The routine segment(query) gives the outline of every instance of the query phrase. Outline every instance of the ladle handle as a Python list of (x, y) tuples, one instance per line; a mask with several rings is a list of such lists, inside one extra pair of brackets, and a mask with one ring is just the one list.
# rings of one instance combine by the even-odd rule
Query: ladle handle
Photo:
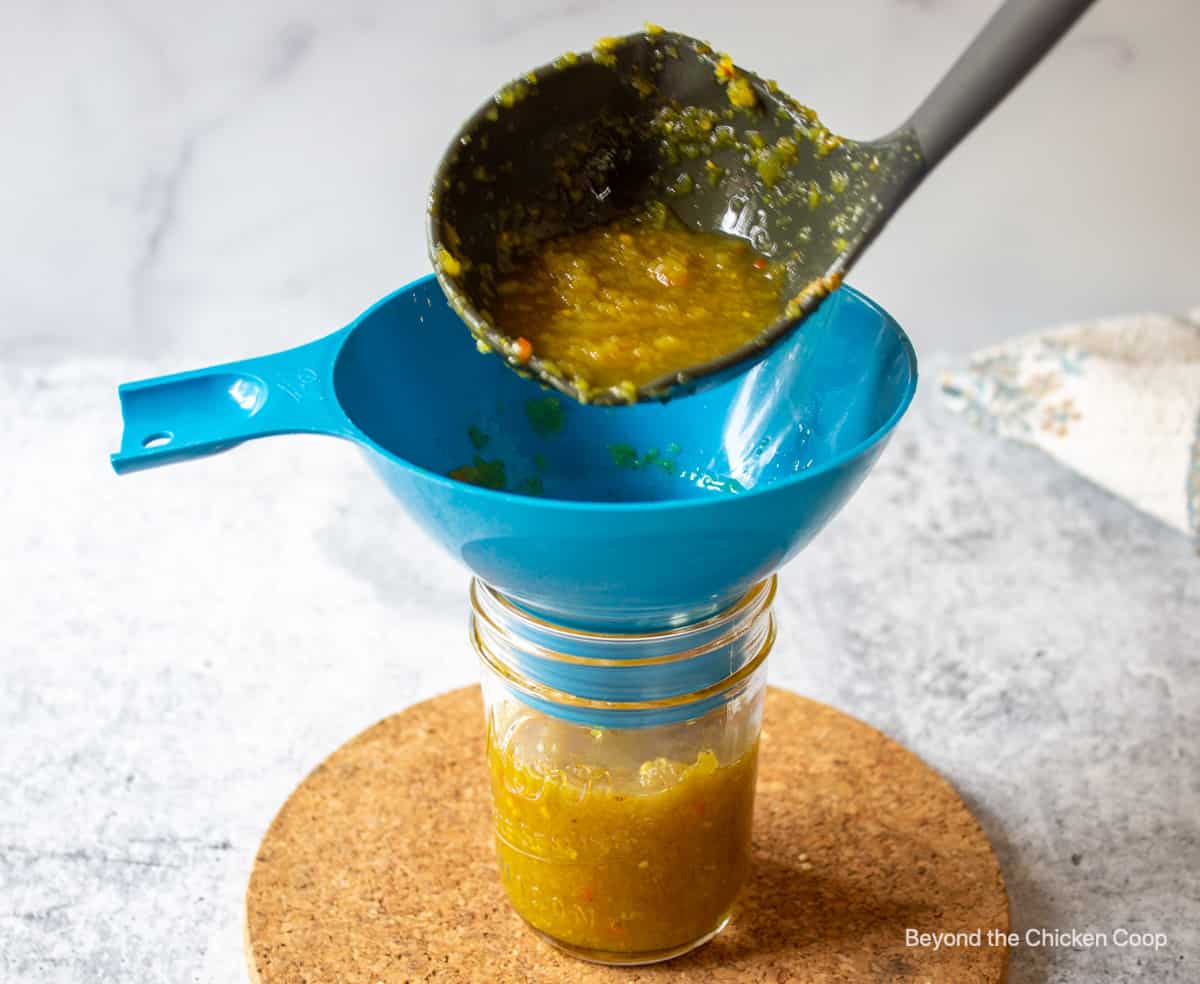
[(915, 131), (927, 168), (931, 169), (971, 131), (1027, 74), (1091, 4), (1094, 0), (1006, 0), (951, 68), (910, 118), (906, 126)]
[(124, 424), (120, 451), (110, 457), (114, 470), (120, 474), (218, 453), (252, 438), (288, 433), (320, 433), (350, 437), (355, 431), (334, 396), (332, 371), (336, 355), (350, 329), (343, 329), (327, 337), (287, 351), (198, 370), (123, 384), (118, 389)]

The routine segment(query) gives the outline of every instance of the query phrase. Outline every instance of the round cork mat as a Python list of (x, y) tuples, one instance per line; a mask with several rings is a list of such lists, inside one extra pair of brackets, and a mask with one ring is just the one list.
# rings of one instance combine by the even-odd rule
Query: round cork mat
[[(1009, 950), (987, 944), (988, 930), (1009, 931), (1008, 904), (1001, 871), (983, 831), (950, 786), (914, 755), (861, 721), (774, 687), (767, 696), (755, 815), (753, 869), (730, 926), (711, 942), (686, 956), (650, 967), (614, 969), (578, 962), (539, 940), (509, 908), (494, 867), (480, 691), (471, 686), (416, 705), (369, 728), (331, 755), (290, 795), (265, 835), (247, 888), (246, 955), (253, 984), (396, 984), (413, 981), (462, 982), (723, 982), (831, 984), (898, 981), (992, 984), (1004, 980)], [(985, 945), (935, 948), (905, 945), (907, 931), (982, 932)]]

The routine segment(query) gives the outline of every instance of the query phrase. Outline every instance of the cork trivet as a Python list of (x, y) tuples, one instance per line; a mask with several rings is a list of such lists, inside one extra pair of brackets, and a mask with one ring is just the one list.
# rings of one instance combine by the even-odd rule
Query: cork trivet
[[(271, 824), (257, 857), (247, 891), (246, 944), (252, 984), (396, 984), (411, 981), (530, 982), (649, 981), (831, 984), (898, 981), (991, 984), (1004, 980), (1008, 948), (986, 945), (987, 930), (1009, 931), (1008, 905), (1002, 875), (986, 837), (950, 785), (912, 754), (871, 727), (826, 706), (775, 688), (768, 692), (755, 817), (753, 871), (730, 926), (707, 946), (666, 964), (618, 970), (578, 962), (539, 940), (509, 908), (495, 871), (483, 750), (483, 711), (479, 689), (471, 686), (416, 705), (371, 727), (331, 755), (294, 791)], [(908, 928), (942, 932), (983, 930), (983, 947), (907, 947)]]

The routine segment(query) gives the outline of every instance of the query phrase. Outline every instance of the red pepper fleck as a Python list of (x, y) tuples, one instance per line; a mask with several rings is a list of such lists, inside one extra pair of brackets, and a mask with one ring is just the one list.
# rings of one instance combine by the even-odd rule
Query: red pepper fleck
[(578, 897), (581, 902), (588, 903), (592, 902), (594, 898), (594, 889), (590, 886), (586, 886), (578, 892)]
[(753, 264), (754, 268), (761, 271), (766, 269), (768, 265), (768, 261), (762, 257), (758, 257), (754, 259)]
[(523, 337), (519, 337), (516, 341), (516, 346), (515, 355), (519, 363), (523, 364), (527, 363), (532, 356), (533, 352), (533, 347), (530, 341)]

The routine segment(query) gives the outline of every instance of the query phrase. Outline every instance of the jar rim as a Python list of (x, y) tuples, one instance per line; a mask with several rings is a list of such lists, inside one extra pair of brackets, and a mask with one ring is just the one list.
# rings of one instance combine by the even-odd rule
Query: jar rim
[[(754, 585), (734, 603), (702, 620), (664, 629), (625, 633), (581, 629), (552, 622), (517, 605), (491, 585), (477, 577), (473, 577), (470, 586), (470, 600), (473, 611), (499, 631), (506, 631), (486, 609), (493, 605), (501, 612), (514, 618), (517, 623), (535, 627), (546, 636), (606, 645), (638, 647), (650, 644), (682, 641), (693, 635), (705, 634), (727, 623), (743, 618), (751, 622), (761, 611), (770, 607), (777, 591), (778, 576), (773, 574)], [(547, 648), (545, 652), (550, 659), (559, 656), (574, 660), (569, 654), (559, 653)], [(675, 654), (679, 656), (696, 655), (690, 648)], [(637, 665), (637, 661), (617, 660), (623, 665)], [(739, 625), (721, 637), (725, 642)]]
[[(770, 607), (776, 593), (777, 578), (773, 575), (751, 588), (743, 597), (724, 610), (697, 623), (661, 631), (623, 634), (592, 632), (556, 625), (522, 610), (485, 582), (473, 578), (471, 589), (472, 617), (471, 624), (472, 644), (485, 667), (524, 695), (555, 705), (606, 711), (655, 711), (705, 703), (718, 698), (731, 699), (751, 681), (770, 653), (776, 638), (776, 622)], [(612, 667), (631, 668), (693, 660), (728, 645), (755, 626), (765, 613), (767, 619), (753, 656), (726, 675), (687, 692), (630, 700), (614, 700), (571, 693), (536, 679), (492, 649), (486, 636), (493, 635), (502, 640), (511, 634), (508, 627), (497, 622), (489, 606), (497, 605), (501, 614), (515, 618), (519, 625), (532, 626), (544, 634), (583, 641), (593, 644), (643, 646), (649, 643), (684, 642), (692, 635), (706, 633), (713, 636), (694, 646), (649, 657), (605, 658), (566, 653), (540, 645), (527, 638), (521, 640), (522, 653), (544, 660), (597, 669)]]

